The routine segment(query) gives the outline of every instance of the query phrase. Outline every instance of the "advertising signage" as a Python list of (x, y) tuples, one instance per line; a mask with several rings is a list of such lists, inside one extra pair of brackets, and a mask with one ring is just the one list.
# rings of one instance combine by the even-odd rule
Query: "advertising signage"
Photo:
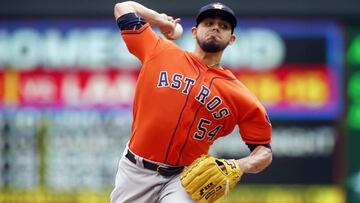
[[(239, 25), (235, 31), (237, 38), (236, 42), (224, 51), (222, 65), (232, 70), (236, 76), (258, 97), (268, 110), (271, 119), (334, 120), (340, 116), (343, 110), (342, 90), (343, 72), (343, 32), (336, 22), (328, 21), (273, 20), (251, 19), (239, 19)], [(61, 93), (63, 76), (73, 75), (72, 71), (86, 71), (92, 77), (98, 73), (108, 75), (109, 70), (117, 71), (121, 75), (125, 72), (138, 72), (140, 67), (139, 61), (129, 53), (120, 35), (114, 19), (108, 20), (34, 20), (30, 21), (10, 20), (0, 20), (0, 78), (2, 82), (0, 94), (3, 104), (14, 102), (17, 104), (38, 105), (29, 101), (41, 95), (32, 95), (41, 89), (43, 94), (48, 93), (48, 98), (38, 98), (41, 104), (55, 103), (65, 108), (69, 102), (64, 102)], [(132, 102), (132, 97), (124, 98), (129, 93), (124, 93), (122, 99), (117, 98), (116, 94), (111, 98), (93, 101), (92, 96), (87, 97), (84, 92), (97, 90), (85, 90), (85, 86), (90, 83), (76, 72), (73, 77), (83, 81), (83, 86), (76, 88), (72, 96), (66, 95), (72, 102), (79, 99), (78, 106), (83, 104), (109, 107), (108, 102), (113, 103), (109, 106), (129, 106)], [(194, 49), (194, 40), (191, 34), (192, 21), (185, 19), (182, 22), (184, 29), (184, 35), (175, 42), (184, 49), (190, 51)], [(133, 91), (136, 79), (132, 78), (130, 83), (126, 75), (126, 82), (109, 82), (105, 80), (93, 80), (97, 85), (111, 87), (125, 85), (125, 91)], [(47, 81), (25, 82), (41, 76), (43, 74), (49, 74), (58, 79), (48, 79), (49, 85), (45, 85)], [(14, 89), (19, 89), (19, 95), (10, 92)], [(40, 75), (27, 77), (35, 72)], [(36, 91), (29, 96), (30, 89)], [(36, 88), (38, 85), (47, 87)]]

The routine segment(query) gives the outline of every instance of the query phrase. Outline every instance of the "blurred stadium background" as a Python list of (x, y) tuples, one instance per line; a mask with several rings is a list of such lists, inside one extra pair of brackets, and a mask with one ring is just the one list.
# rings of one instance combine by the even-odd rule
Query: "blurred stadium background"
[[(0, 0), (0, 203), (100, 203), (109, 201), (109, 194), (113, 186), (117, 163), (130, 133), (132, 96), (139, 68), (138, 60), (128, 54), (113, 18), (113, 6), (116, 1), (75, 0)], [(298, 1), (276, 0), (267, 1), (255, 0), (221, 1), (233, 8), (239, 17), (239, 24), (236, 30), (238, 41), (224, 54), (224, 62), (259, 98), (267, 108), (273, 124), (273, 140), (274, 162), (266, 171), (258, 175), (246, 175), (226, 202), (257, 203), (360, 203), (360, 84), (360, 0), (304, 0)], [(175, 42), (185, 49), (193, 50), (193, 41), (189, 32), (198, 9), (210, 1), (189, 1), (144, 0), (139, 2), (160, 12), (164, 12), (183, 19), (184, 35)], [(228, 138), (219, 140), (210, 152), (218, 157), (241, 157), (248, 153), (235, 130)]]

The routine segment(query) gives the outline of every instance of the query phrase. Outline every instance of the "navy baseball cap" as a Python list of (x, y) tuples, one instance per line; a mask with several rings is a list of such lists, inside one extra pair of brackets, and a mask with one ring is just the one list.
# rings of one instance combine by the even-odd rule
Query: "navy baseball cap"
[(201, 8), (197, 16), (196, 21), (196, 27), (199, 25), (202, 20), (208, 17), (219, 16), (217, 17), (222, 17), (222, 18), (230, 23), (232, 27), (232, 31), (236, 26), (237, 22), (234, 11), (227, 6), (223, 4), (218, 2), (219, 3), (212, 3), (205, 6)]

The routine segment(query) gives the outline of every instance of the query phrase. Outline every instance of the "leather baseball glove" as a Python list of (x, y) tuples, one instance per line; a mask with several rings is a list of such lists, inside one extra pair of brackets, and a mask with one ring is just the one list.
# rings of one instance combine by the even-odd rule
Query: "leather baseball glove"
[(214, 202), (221, 197), (228, 194), (230, 190), (234, 188), (242, 176), (242, 172), (234, 159), (229, 160), (221, 159), (217, 159), (209, 155), (203, 155), (197, 159), (190, 165), (180, 174), (180, 178), (182, 185), (194, 200), (196, 200), (201, 203), (206, 203)]

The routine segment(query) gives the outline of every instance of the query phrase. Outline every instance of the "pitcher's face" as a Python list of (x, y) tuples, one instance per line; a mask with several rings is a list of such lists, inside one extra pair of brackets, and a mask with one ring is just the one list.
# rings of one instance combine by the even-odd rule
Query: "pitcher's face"
[(196, 38), (197, 42), (202, 49), (206, 52), (216, 52), (223, 51), (227, 46), (235, 41), (235, 35), (232, 34), (232, 28), (230, 23), (220, 18), (216, 17), (210, 17), (206, 18), (199, 23), (198, 27), (193, 28), (192, 32), (194, 37)]

